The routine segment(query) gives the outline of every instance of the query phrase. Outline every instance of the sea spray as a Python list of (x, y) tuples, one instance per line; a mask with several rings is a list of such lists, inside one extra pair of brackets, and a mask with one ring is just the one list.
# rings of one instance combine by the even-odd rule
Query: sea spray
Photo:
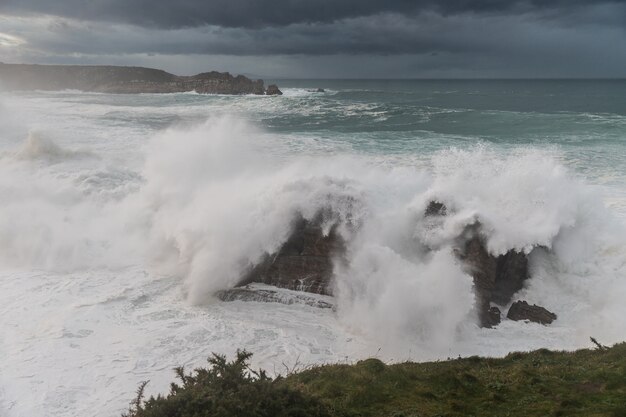
[[(344, 237), (348, 243), (347, 266), (337, 270), (336, 280), (339, 314), (349, 326), (356, 326), (369, 334), (402, 339), (402, 335), (420, 335), (441, 345), (453, 343), (460, 329), (473, 320), (471, 280), (453, 254), (455, 240), (467, 225), (480, 221), (491, 254), (498, 255), (512, 249), (530, 253), (533, 248), (542, 248), (549, 258), (558, 263), (563, 239), (573, 230), (578, 230), (576, 240), (580, 242), (619, 226), (602, 206), (600, 194), (568, 172), (551, 153), (524, 148), (515, 149), (505, 156), (483, 145), (470, 150), (451, 149), (435, 154), (432, 172), (407, 167), (390, 169), (372, 165), (367, 159), (344, 156), (325, 158), (294, 158), (283, 162), (257, 150), (264, 147), (280, 146), (275, 139), (264, 137), (270, 142), (256, 143), (258, 131), (231, 119), (213, 119), (190, 130), (172, 130), (157, 138), (157, 159), (147, 158), (146, 190), (155, 189), (156, 201), (151, 229), (175, 250), (190, 300), (196, 303), (208, 300), (212, 291), (235, 285), (244, 273), (265, 253), (274, 253), (287, 238), (291, 221), (298, 213), (311, 220), (319, 210), (328, 208), (338, 214)], [(427, 203), (435, 197), (449, 205), (449, 213), (438, 227), (426, 223), (423, 214)], [(588, 229), (589, 217), (599, 219), (608, 227)], [(597, 255), (592, 250), (575, 255), (581, 263)], [(530, 301), (546, 299), (541, 294), (525, 291)], [(562, 303), (552, 298), (546, 305), (559, 310)], [(532, 267), (539, 280), (543, 276), (540, 265)], [(185, 147), (177, 160), (176, 147), (183, 143)], [(614, 255), (625, 256), (618, 248)], [(178, 190), (177, 181), (184, 183)]]
[(125, 200), (131, 191), (136, 190), (138, 178), (132, 175), (124, 175), (124, 171), (109, 167), (93, 152), (83, 149), (68, 149), (58, 145), (44, 134), (31, 132), (24, 141), (13, 150), (4, 152), (0, 157), (0, 193), (2, 200), (0, 207), (0, 262), (3, 268), (32, 268), (58, 272), (65, 271), (88, 270), (94, 268), (118, 268), (139, 262), (145, 236), (130, 235), (128, 225), (136, 221), (137, 213), (130, 213), (125, 209), (126, 203), (119, 198), (122, 193)]
[(68, 150), (59, 146), (52, 140), (35, 131), (31, 131), (21, 148), (15, 152), (13, 156), (17, 159), (36, 160), (41, 160), (48, 163), (54, 163), (61, 162), (68, 159), (91, 158), (97, 157), (89, 151), (81, 150)]
[[(169, 244), (182, 269), (180, 273), (185, 276), (190, 300), (197, 302), (207, 301), (213, 291), (235, 285), (250, 266), (258, 262), (263, 254), (275, 252), (288, 236), (293, 219), (299, 215), (311, 221), (321, 210), (330, 211), (347, 241), (352, 240), (373, 216), (369, 211), (389, 207), (403, 211), (414, 195), (425, 187), (426, 176), (414, 169), (377, 169), (361, 159), (348, 156), (329, 158), (299, 158), (289, 161), (281, 161), (258, 150), (271, 145), (259, 142), (259, 133), (241, 122), (228, 118), (211, 120), (191, 130), (169, 130), (156, 138), (153, 154), (148, 155), (144, 175), (146, 179), (145, 199), (154, 210), (153, 231), (165, 246)], [(382, 228), (377, 240), (385, 239), (388, 234), (405, 233)], [(280, 146), (275, 137), (270, 139), (272, 145)], [(391, 192), (396, 199), (388, 199)], [(394, 241), (398, 236), (388, 236)]]
[[(430, 169), (404, 166), (391, 168), (374, 164), (369, 158), (349, 155), (279, 158), (272, 150), (283, 145), (280, 140), (234, 117), (215, 117), (193, 127), (173, 127), (158, 134), (145, 149), (145, 166), (123, 198), (98, 195), (81, 189), (84, 172), (71, 177), (55, 174), (59, 164), (84, 164), (74, 158), (77, 151), (49, 143), (38, 150), (72, 158), (24, 158), (24, 149), (32, 149), (32, 136), (14, 157), (0, 160), (3, 173), (0, 189), (4, 198), (0, 228), (3, 266), (42, 268), (60, 271), (142, 264), (154, 273), (179, 276), (188, 300), (194, 304), (214, 302), (213, 292), (236, 285), (246, 271), (268, 253), (274, 253), (287, 238), (295, 215), (312, 220), (321, 209), (331, 211), (347, 244), (346, 264), (337, 266), (335, 282), (339, 318), (346, 326), (401, 348), (416, 338), (433, 343), (434, 348), (463, 342), (469, 325), (474, 322), (472, 282), (453, 252), (455, 240), (466, 226), (480, 221), (489, 251), (496, 256), (512, 249), (531, 253), (532, 278), (522, 293), (526, 300), (543, 304), (556, 311), (562, 324), (580, 328), (581, 336), (595, 328), (609, 342), (620, 337), (621, 322), (608, 319), (624, 312), (619, 294), (623, 294), (624, 257), (623, 228), (602, 206), (600, 194), (567, 171), (552, 153), (525, 148), (512, 149), (507, 155), (483, 145), (464, 150), (450, 149), (434, 154)], [(436, 225), (424, 218), (425, 207), (434, 198), (447, 204), (448, 214)]]

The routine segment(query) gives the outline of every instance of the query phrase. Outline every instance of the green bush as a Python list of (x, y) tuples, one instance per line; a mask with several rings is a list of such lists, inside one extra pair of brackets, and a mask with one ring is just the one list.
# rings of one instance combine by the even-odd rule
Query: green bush
[(167, 396), (150, 397), (147, 401), (143, 401), (144, 382), (140, 387), (130, 409), (123, 416), (130, 417), (300, 417), (325, 417), (329, 415), (323, 404), (316, 399), (286, 385), (280, 377), (272, 379), (263, 371), (254, 371), (247, 365), (251, 354), (244, 351), (238, 351), (235, 361), (228, 362), (224, 356), (215, 354), (208, 360), (210, 367), (197, 369), (191, 374), (185, 374), (183, 367), (175, 370), (181, 385), (172, 382), (170, 392)]

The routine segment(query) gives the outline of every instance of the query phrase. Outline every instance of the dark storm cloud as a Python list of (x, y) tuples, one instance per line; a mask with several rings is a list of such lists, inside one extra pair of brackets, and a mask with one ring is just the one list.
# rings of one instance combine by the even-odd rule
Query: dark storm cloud
[(312, 25), (308, 24), (294, 24), (287, 28), (269, 27), (257, 29), (225, 28), (214, 26), (168, 30), (121, 25), (63, 20), (57, 18), (40, 20), (35, 25), (31, 19), (24, 22), (0, 20), (1, 25), (28, 39), (29, 44), (49, 53), (62, 54), (122, 54), (143, 53), (184, 55), (189, 54), (217, 54), (238, 56), (253, 55), (322, 55), (346, 53), (355, 54), (375, 54), (388, 55), (412, 53), (445, 52), (459, 52), (470, 47), (476, 50), (482, 47), (465, 34), (461, 42), (455, 41), (451, 34), (465, 32), (472, 23), (463, 18), (445, 19), (439, 16), (426, 16), (410, 19), (400, 15), (379, 15), (377, 16), (348, 19), (334, 23)]
[(230, 28), (211, 25), (169, 29), (51, 17), (28, 18), (0, 17), (0, 28), (27, 41), (27, 46), (52, 54), (132, 54), (142, 53), (175, 55), (214, 54), (238, 56), (360, 54), (390, 55), (440, 53), (466, 53), (511, 55), (526, 49), (541, 51), (550, 46), (560, 50), (573, 43), (583, 47), (591, 42), (593, 48), (605, 49), (620, 42), (619, 34), (626, 35), (623, 27), (611, 19), (625, 14), (626, 7), (610, 5), (601, 7), (587, 7), (580, 13), (558, 14), (558, 20), (549, 13), (528, 13), (513, 15), (464, 13), (447, 16), (433, 12), (425, 12), (418, 15), (387, 13), (316, 24), (300, 23), (282, 27), (272, 26), (257, 28)]
[(143, 26), (169, 28), (191, 27), (207, 25), (256, 28), (270, 26), (284, 26), (301, 23), (329, 23), (344, 19), (388, 13), (413, 14), (430, 11), (444, 15), (467, 13), (522, 13), (540, 10), (568, 10), (583, 6), (614, 3), (624, 3), (624, 0), (515, 0), (509, 1), (491, 0), (288, 0), (92, 0), (87, 2), (83, 0), (1, 0), (0, 13), (42, 13), (86, 20), (123, 22)]
[(144, 64), (188, 74), (214, 69), (299, 77), (421, 77), (543, 77), (626, 77), (626, 1), (572, 1), (558, 0), (498, 1), (316, 0), (205, 0), (199, 1), (129, 0), (0, 0), (0, 60), (7, 62)]

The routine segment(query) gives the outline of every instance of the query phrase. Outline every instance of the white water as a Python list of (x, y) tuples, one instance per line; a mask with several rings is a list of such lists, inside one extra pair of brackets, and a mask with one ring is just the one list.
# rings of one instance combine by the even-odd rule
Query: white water
[[(0, 416), (115, 415), (127, 405), (139, 381), (150, 379), (149, 393), (166, 392), (175, 365), (201, 365), (210, 352), (232, 353), (239, 347), (252, 351), (254, 363), (276, 373), (294, 365), (355, 360), (375, 355), (386, 360), (420, 360), (473, 354), (496, 355), (542, 347), (570, 349), (588, 345), (589, 335), (608, 345), (626, 338), (626, 242), (623, 221), (603, 205), (612, 196), (572, 174), (563, 164), (558, 149), (500, 148), (479, 145), (416, 156), (361, 155), (325, 142), (265, 132), (238, 116), (200, 114), (199, 110), (165, 130), (143, 126), (140, 122), (155, 115), (186, 114), (177, 104), (163, 110), (131, 105), (120, 110), (111, 104), (83, 103), (81, 93), (62, 101), (46, 95), (7, 98), (0, 105), (0, 318)], [(288, 235), (291, 217), (297, 212), (312, 218), (321, 207), (333, 207), (348, 242), (349, 267), (337, 269), (337, 312), (296, 305), (216, 302), (210, 293), (234, 285), (243, 270), (266, 252), (273, 252)], [(452, 241), (466, 225), (477, 219), (486, 227), (489, 250), (496, 255), (513, 248), (529, 252), (535, 244), (551, 249), (532, 253), (533, 278), (518, 297), (547, 307), (560, 317), (551, 327), (506, 321), (494, 330), (478, 329), (472, 316), (471, 278), (464, 274), (451, 252)], [(452, 213), (439, 223), (423, 219), (423, 210), (433, 197), (445, 202)], [(233, 112), (246, 103), (242, 98), (232, 104)]]

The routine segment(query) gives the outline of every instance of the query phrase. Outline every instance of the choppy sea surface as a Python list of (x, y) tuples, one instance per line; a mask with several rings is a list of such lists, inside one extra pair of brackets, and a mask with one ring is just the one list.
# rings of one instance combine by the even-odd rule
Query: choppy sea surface
[[(355, 361), (372, 355), (389, 361), (423, 360), (472, 355), (504, 355), (510, 351), (542, 348), (572, 349), (589, 346), (590, 335), (607, 344), (626, 340), (626, 80), (513, 81), (509, 80), (443, 81), (279, 80), (283, 97), (181, 94), (111, 95), (72, 91), (0, 93), (0, 416), (116, 416), (127, 407), (139, 382), (149, 379), (148, 394), (166, 392), (175, 366), (200, 366), (212, 352), (232, 355), (238, 347), (254, 352), (253, 363), (275, 374), (310, 364)], [(309, 217), (328, 206), (343, 220), (359, 226), (346, 233), (348, 266), (337, 271), (336, 310), (294, 304), (216, 301), (211, 293), (234, 285), (245, 268), (281, 245), (297, 212)], [(505, 320), (495, 329), (479, 329), (471, 312), (474, 300), (470, 280), (452, 253), (452, 241), (465, 226), (477, 220), (483, 225), (489, 250), (495, 255), (513, 249), (530, 253), (532, 278), (516, 297), (542, 305), (559, 315), (551, 326)], [(444, 201), (451, 212), (437, 227), (423, 220), (423, 209), (432, 198)]]

